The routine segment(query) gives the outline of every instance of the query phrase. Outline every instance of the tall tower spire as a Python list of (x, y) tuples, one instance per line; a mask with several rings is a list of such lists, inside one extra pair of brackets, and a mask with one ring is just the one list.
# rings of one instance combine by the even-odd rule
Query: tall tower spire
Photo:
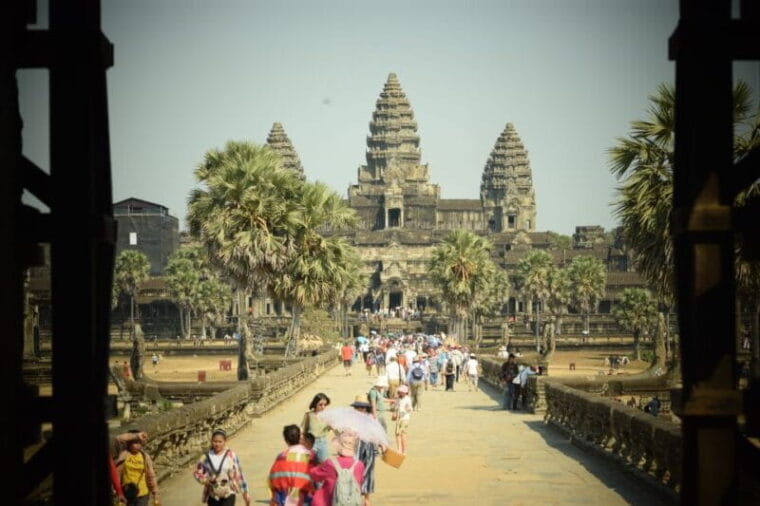
[(408, 180), (427, 181), (427, 167), (420, 165), (419, 137), (417, 133), (417, 126), (412, 109), (395, 73), (390, 73), (377, 101), (369, 126), (370, 134), (367, 138), (367, 151), (366, 156), (367, 166), (360, 169), (360, 182), (380, 182), (388, 184), (394, 181), (402, 184)]
[(305, 179), (305, 173), (299, 157), (285, 131), (281, 123), (275, 121), (267, 137), (267, 146), (281, 156), (283, 168), (292, 170), (298, 174), (301, 179)]
[(492, 231), (502, 231), (517, 230), (534, 231), (536, 224), (536, 209), (534, 191), (532, 183), (532, 174), (528, 159), (528, 153), (512, 123), (507, 123), (503, 131), (498, 138), (483, 171), (481, 187), (481, 200), (485, 209), (490, 212), (489, 223)]

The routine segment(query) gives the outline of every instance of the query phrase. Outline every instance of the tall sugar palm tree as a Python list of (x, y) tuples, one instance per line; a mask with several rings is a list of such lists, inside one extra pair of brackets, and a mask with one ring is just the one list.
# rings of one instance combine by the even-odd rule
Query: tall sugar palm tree
[(216, 329), (218, 325), (224, 323), (224, 317), (231, 302), (231, 291), (229, 285), (223, 282), (217, 277), (212, 275), (201, 281), (199, 287), (197, 301), (197, 306), (201, 316), (202, 338), (206, 338), (206, 331), (208, 322), (212, 339), (216, 337)]
[[(673, 243), (671, 238), (670, 221), (672, 212), (675, 105), (675, 94), (673, 85), (662, 84), (650, 98), (650, 107), (646, 119), (631, 123), (631, 129), (627, 137), (617, 139), (617, 144), (609, 150), (609, 169), (620, 181), (614, 210), (621, 222), (625, 242), (632, 248), (635, 267), (644, 277), (665, 306), (672, 307), (675, 295), (673, 278), (674, 272)], [(760, 145), (760, 112), (753, 106), (750, 89), (745, 82), (738, 82), (733, 89), (734, 159), (738, 161)], [(760, 299), (746, 296), (757, 292), (752, 286), (757, 286), (760, 269), (743, 259), (741, 244), (737, 244), (736, 264), (735, 269), (740, 298), (753, 307), (753, 334), (757, 344), (756, 349), (760, 347), (758, 320), (760, 316)], [(736, 205), (742, 206), (750, 199), (758, 198), (760, 187), (756, 181), (737, 196)], [(760, 375), (760, 354), (755, 361)]]
[(621, 298), (613, 309), (612, 313), (618, 324), (625, 329), (633, 333), (634, 341), (633, 345), (636, 360), (641, 360), (640, 337), (645, 333), (653, 334), (657, 323), (658, 317), (657, 305), (649, 291), (639, 288), (630, 288), (624, 290)]
[(482, 289), (476, 293), (473, 302), (471, 312), (473, 335), (476, 348), (479, 348), (482, 338), (482, 323), (485, 318), (499, 315), (505, 302), (509, 296), (509, 284), (507, 275), (505, 271), (493, 262), (488, 262), (484, 264), (484, 276), (487, 280)]
[(252, 354), (250, 350), (250, 331), (247, 320), (248, 299), (253, 290), (266, 287), (274, 274), (284, 267), (293, 249), (292, 236), (300, 218), (298, 200), (303, 182), (291, 171), (283, 168), (279, 156), (267, 148), (246, 142), (228, 142), (223, 150), (214, 149), (207, 152), (203, 161), (195, 171), (196, 180), (203, 186), (192, 191), (189, 198), (188, 217), (191, 232), (208, 251), (210, 261), (236, 288), (239, 309), (238, 322), (240, 336), (238, 364), (238, 379), (248, 378), (248, 362)]
[(462, 230), (457, 230), (450, 233), (439, 245), (434, 248), (429, 265), (429, 271), (433, 282), (441, 292), (443, 299), (450, 308), (452, 325), (449, 331), (460, 340), (466, 340), (467, 336), (466, 320), (470, 313), (477, 293), (485, 289), (488, 284), (489, 265), (493, 262), (490, 257), (491, 243), (487, 240), (468, 231)]
[(536, 352), (540, 349), (539, 335), (540, 329), (540, 312), (545, 300), (550, 296), (549, 278), (550, 272), (553, 266), (551, 257), (547, 252), (540, 250), (529, 252), (518, 264), (517, 270), (522, 292), (535, 306), (536, 311), (535, 332), (535, 336)]
[(548, 272), (548, 295), (546, 299), (546, 308), (553, 318), (553, 331), (547, 337), (547, 342), (544, 343), (544, 348), (546, 352), (545, 360), (550, 361), (556, 349), (556, 340), (553, 333), (561, 334), (562, 316), (567, 313), (567, 308), (571, 300), (570, 287), (570, 281), (566, 270), (553, 265)]
[(605, 292), (606, 274), (606, 268), (603, 262), (596, 258), (589, 256), (578, 256), (573, 259), (567, 270), (572, 303), (584, 317), (584, 328), (587, 335), (589, 331), (589, 320), (591, 311), (595, 309)]
[(114, 268), (114, 286), (118, 294), (124, 293), (130, 297), (130, 323), (133, 334), (135, 323), (135, 300), (141, 286), (149, 278), (150, 268), (150, 264), (146, 255), (139, 251), (127, 249), (122, 251), (116, 256)]
[(193, 311), (197, 308), (201, 279), (201, 274), (192, 260), (183, 254), (183, 250), (179, 250), (169, 259), (166, 271), (166, 283), (172, 298), (179, 308), (180, 324), (181, 337), (188, 339), (191, 335), (191, 320)]

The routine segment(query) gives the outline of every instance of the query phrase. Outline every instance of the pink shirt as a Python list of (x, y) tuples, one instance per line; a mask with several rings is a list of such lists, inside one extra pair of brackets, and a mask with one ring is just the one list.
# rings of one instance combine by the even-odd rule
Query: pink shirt
[[(309, 474), (314, 482), (323, 482), (323, 486), (314, 492), (312, 506), (330, 506), (332, 503), (332, 499), (337, 479), (337, 472), (329, 458), (321, 464), (311, 469)], [(360, 487), (364, 471), (364, 464), (357, 460), (354, 469), (354, 476)], [(349, 469), (356, 459), (352, 457), (337, 456), (338, 463), (345, 469)]]

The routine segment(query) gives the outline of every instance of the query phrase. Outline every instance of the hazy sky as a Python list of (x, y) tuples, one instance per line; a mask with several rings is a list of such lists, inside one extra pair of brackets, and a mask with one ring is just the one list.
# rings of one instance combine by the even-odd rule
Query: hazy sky
[[(495, 141), (507, 122), (513, 123), (529, 152), (538, 209), (537, 228), (571, 234), (576, 224), (615, 225), (610, 206), (616, 182), (607, 169), (607, 149), (628, 129), (629, 121), (644, 116), (648, 96), (661, 82), (674, 80), (674, 64), (667, 59), (667, 39), (677, 23), (677, 0), (541, 0), (449, 1), (445, 0), (317, 1), (103, 0), (103, 30), (115, 46), (115, 65), (108, 72), (111, 153), (115, 200), (132, 196), (164, 204), (184, 222), (187, 197), (195, 182), (192, 172), (207, 149), (221, 146), (228, 140), (249, 140), (263, 144), (273, 121), (282, 122), (302, 161), (308, 178), (324, 181), (342, 195), (357, 178), (357, 167), (365, 162), (367, 126), (388, 72), (396, 72), (417, 116), (423, 163), (429, 164), (432, 182), (441, 185), (443, 198), (478, 198), (482, 170)], [(47, 169), (47, 78), (44, 71), (20, 71), (25, 154)], [(757, 64), (743, 69), (757, 89)]]

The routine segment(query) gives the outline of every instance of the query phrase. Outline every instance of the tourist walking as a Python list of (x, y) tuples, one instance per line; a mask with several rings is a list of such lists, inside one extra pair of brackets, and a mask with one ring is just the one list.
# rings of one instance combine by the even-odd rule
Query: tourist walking
[(396, 356), (392, 356), (386, 367), (386, 373), (389, 384), (389, 395), (395, 396), (398, 386), (402, 383), (405, 378), (405, 369), (398, 362)]
[(350, 375), (353, 361), (354, 354), (354, 350), (352, 346), (347, 342), (345, 342), (340, 351), (343, 364), (346, 375)]
[(301, 426), (302, 433), (310, 433), (314, 435), (315, 439), (314, 449), (318, 462), (323, 462), (329, 457), (329, 442), (332, 435), (332, 429), (318, 418), (317, 414), (325, 409), (330, 403), (330, 399), (323, 393), (319, 393), (314, 396), (309, 406), (309, 410), (304, 415)]
[(209, 450), (203, 454), (196, 465), (193, 476), (203, 486), (202, 503), (211, 506), (234, 506), (237, 495), (241, 493), (246, 506), (250, 505), (250, 498), (248, 485), (245, 479), (237, 454), (227, 447), (227, 433), (222, 429), (218, 428), (213, 431)]
[(447, 391), (454, 391), (454, 384), (456, 369), (453, 359), (448, 359), (445, 363), (444, 367), (445, 389)]
[(387, 432), (387, 423), (385, 417), (386, 408), (385, 403), (385, 391), (388, 387), (388, 381), (387, 376), (383, 375), (378, 377), (373, 387), (368, 393), (368, 398), (371, 406), (370, 413), (383, 427)]
[(407, 431), (413, 409), (411, 401), (409, 397), (409, 388), (405, 385), (400, 385), (397, 390), (398, 399), (394, 408), (394, 418), (396, 422), (395, 431), (398, 451), (402, 454), (406, 454), (407, 444)]
[[(361, 486), (361, 493), (364, 499), (363, 506), (370, 506), (370, 494), (374, 493), (375, 485), (375, 459), (378, 452), (376, 445), (370, 442), (359, 439), (357, 441), (355, 457), (364, 465)], [(355, 408), (356, 410), (369, 415), (372, 408), (367, 394), (357, 396), (351, 406)], [(382, 447), (378, 450), (383, 451)]]
[(437, 355), (435, 351), (431, 351), (431, 355), (425, 358), (428, 365), (428, 369), (429, 375), (428, 380), (430, 385), (434, 390), (437, 386), (438, 382), (439, 367)]
[(296, 425), (288, 425), (283, 428), (283, 437), (288, 448), (277, 455), (270, 469), (268, 480), (269, 487), (272, 495), (270, 506), (302, 506), (313, 488), (309, 471), (311, 466), (316, 463), (314, 452), (302, 444), (300, 428)]
[(406, 383), (410, 386), (411, 399), (413, 410), (417, 411), (421, 410), (421, 396), (425, 386), (426, 376), (424, 368), (419, 357), (415, 357), (412, 365), (410, 368), (406, 378)]
[(135, 429), (117, 437), (117, 444), (120, 450), (115, 461), (115, 465), (118, 472), (123, 494), (126, 500), (127, 506), (148, 506), (151, 494), (155, 503), (159, 503), (159, 491), (154, 467), (151, 457), (142, 449), (147, 440), (148, 435)]
[(478, 382), (479, 376), (481, 372), (481, 368), (480, 364), (477, 360), (475, 354), (470, 354), (469, 358), (465, 364), (464, 370), (467, 378), (468, 386), (468, 391), (474, 390), (478, 390)]
[[(364, 470), (364, 466), (362, 462), (355, 458), (357, 436), (344, 430), (334, 441), (337, 446), (337, 455), (312, 468), (309, 473), (312, 480), (315, 484), (323, 484), (314, 493), (311, 506), (329, 506), (339, 504), (344, 504), (352, 506), (360, 506), (364, 500), (361, 494), (361, 486)], [(347, 480), (350, 476), (354, 481)], [(345, 473), (346, 469), (350, 473)], [(338, 501), (333, 499), (343, 499)]]

